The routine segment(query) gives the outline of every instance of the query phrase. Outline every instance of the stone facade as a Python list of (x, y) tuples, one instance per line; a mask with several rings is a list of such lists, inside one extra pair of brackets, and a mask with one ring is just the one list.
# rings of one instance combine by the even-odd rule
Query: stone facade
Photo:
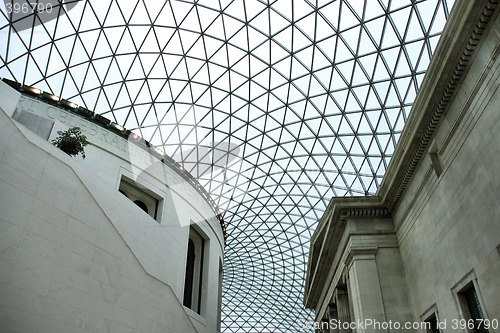
[[(304, 301), (306, 306), (316, 311), (316, 331), (333, 332), (432, 332), (431, 325), (436, 325), (440, 332), (475, 332), (475, 328), (463, 327), (463, 323), (477, 317), (470, 308), (469, 295), (473, 295), (480, 308), (480, 316), (491, 324), (487, 332), (500, 332), (500, 251), (500, 169), (499, 165), (500, 147), (500, 27), (498, 1), (476, 1), (460, 0), (456, 2), (383, 182), (375, 197), (333, 198), (312, 237)], [(383, 324), (379, 326), (337, 328), (326, 324), (332, 319), (353, 323), (366, 320)], [(414, 326), (398, 330), (395, 325), (382, 325), (389, 322), (409, 323)]]
[[(19, 92), (0, 81), (0, 332), (220, 332), (220, 299), (224, 236), (220, 222), (206, 197), (176, 171), (149, 152), (109, 129), (69, 111)], [(191, 227), (203, 238), (200, 307), (196, 312), (183, 305), (188, 245)], [(86, 149), (86, 158), (68, 156), (50, 143), (56, 132), (73, 126), (80, 126), (90, 142)], [(130, 183), (157, 203), (154, 214), (149, 215), (118, 191), (123, 181)]]

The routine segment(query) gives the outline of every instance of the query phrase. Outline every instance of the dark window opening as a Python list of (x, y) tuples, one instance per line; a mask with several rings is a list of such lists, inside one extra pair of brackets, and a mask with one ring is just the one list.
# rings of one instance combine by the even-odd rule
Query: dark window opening
[(183, 305), (200, 314), (202, 302), (202, 279), (204, 248), (204, 240), (200, 234), (191, 227), (188, 246), (186, 265)]
[(139, 200), (135, 200), (134, 203), (144, 211), (147, 213), (148, 213), (148, 209), (146, 205), (143, 201)]
[(186, 268), (185, 284), (184, 293), (184, 306), (191, 308), (192, 306), (192, 300), (193, 286), (194, 278), (195, 256), (195, 249), (194, 242), (189, 238), (188, 246), (188, 250)]
[(424, 321), (427, 323), (426, 329), (427, 327), (427, 332), (432, 333), (439, 333), (440, 331), (438, 327), (437, 319), (435, 314), (432, 314), (429, 318)]
[(465, 301), (466, 307), (466, 316), (470, 318), (467, 319), (473, 319), (474, 323), (474, 327), (473, 332), (484, 333), (489, 333), (489, 330), (484, 327), (483, 319), (485, 319), (478, 296), (473, 284), (465, 290), (460, 293), (462, 297)]
[(143, 211), (157, 221), (158, 219), (159, 200), (145, 187), (135, 183), (131, 180), (126, 180), (122, 178), (118, 191), (128, 198), (128, 199), (134, 203)]
[(221, 318), (222, 298), (222, 288), (223, 274), (223, 270), (222, 263), (223, 262), (219, 261), (219, 282), (218, 289), (219, 287), (218, 294), (218, 307), (217, 328), (217, 332), (221, 332)]

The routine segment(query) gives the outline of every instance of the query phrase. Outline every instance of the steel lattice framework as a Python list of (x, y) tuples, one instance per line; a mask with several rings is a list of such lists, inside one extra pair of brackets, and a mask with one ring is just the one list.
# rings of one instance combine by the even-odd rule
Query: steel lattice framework
[(53, 13), (17, 15), (11, 13), (14, 7), (1, 5), (0, 26), (0, 75), (58, 95), (99, 113), (135, 132), (165, 151), (194, 175), (212, 196), (223, 212), (229, 234), (224, 262), (222, 332), (300, 332), (300, 324), (313, 318), (302, 303), (309, 239), (330, 198), (336, 196), (374, 194), (380, 184), (451, 8), (450, 0), (310, 0), (245, 1), (241, 0), (165, 1), (109, 0), (57, 1), (37, 1), (53, 5)]

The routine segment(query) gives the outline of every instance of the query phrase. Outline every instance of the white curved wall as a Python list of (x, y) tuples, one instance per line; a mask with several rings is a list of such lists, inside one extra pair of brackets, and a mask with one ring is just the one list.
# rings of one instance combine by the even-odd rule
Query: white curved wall
[[(66, 111), (18, 93), (0, 82), (0, 95), (9, 97), (0, 102), (0, 305), (0, 331), (8, 332), (217, 332), (219, 320), (219, 264), (222, 260), (224, 242), (221, 227), (205, 199), (179, 175), (145, 151), (110, 131)], [(15, 104), (18, 111), (34, 113), (55, 123), (53, 131), (70, 126), (80, 126), (91, 143), (86, 149), (86, 158), (70, 157), (11, 118)], [(190, 225), (194, 226), (205, 238), (202, 305), (200, 315), (182, 305), (185, 274), (187, 246)], [(159, 217), (157, 222), (117, 191), (122, 178), (136, 181), (147, 188), (148, 193), (159, 199)]]

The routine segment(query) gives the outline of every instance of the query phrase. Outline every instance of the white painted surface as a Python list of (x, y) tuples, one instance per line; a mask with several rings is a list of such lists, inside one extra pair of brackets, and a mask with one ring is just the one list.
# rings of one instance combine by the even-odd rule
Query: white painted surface
[[(81, 125), (92, 144), (86, 148), (86, 160), (78, 156), (72, 158), (13, 121), (3, 110), (0, 115), (0, 332), (217, 332), (218, 318), (219, 263), (223, 252), (222, 229), (205, 201), (177, 175), (163, 165), (148, 169), (140, 178), (154, 193), (164, 197), (160, 224), (117, 191), (121, 175), (133, 175), (128, 149), (141, 158), (148, 154), (123, 139), (83, 119), (38, 101), (22, 96), (18, 107), (46, 116), (68, 126)], [(197, 226), (208, 237), (206, 253), (203, 303), (201, 316), (183, 307), (182, 302), (189, 225), (191, 221), (199, 222)]]

